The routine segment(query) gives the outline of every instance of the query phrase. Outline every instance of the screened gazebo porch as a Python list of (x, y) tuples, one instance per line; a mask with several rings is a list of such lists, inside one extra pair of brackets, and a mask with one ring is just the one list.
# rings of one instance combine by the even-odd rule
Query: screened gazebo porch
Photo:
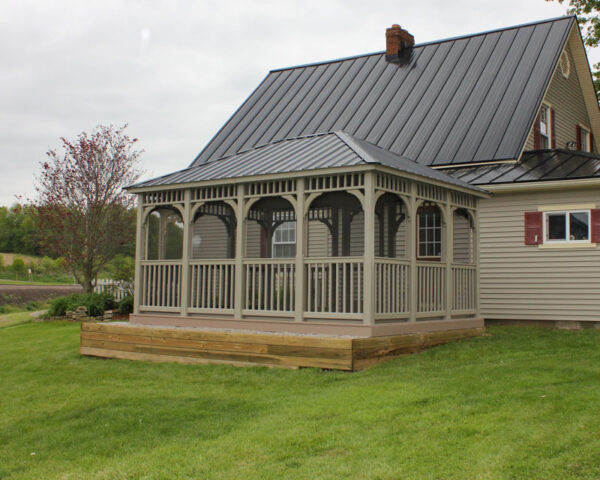
[(374, 336), (478, 325), (478, 256), (477, 199), (482, 193), (379, 165), (358, 166), (199, 182), (195, 184), (138, 188), (138, 209), (135, 308), (131, 323), (171, 326), (233, 328), (248, 330)]

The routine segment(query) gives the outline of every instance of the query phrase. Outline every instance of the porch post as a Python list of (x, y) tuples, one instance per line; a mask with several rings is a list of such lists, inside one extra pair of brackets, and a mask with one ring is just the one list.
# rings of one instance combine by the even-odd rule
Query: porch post
[(475, 199), (474, 218), (473, 255), (476, 268), (476, 275), (474, 288), (476, 315), (477, 318), (481, 317), (480, 294), (480, 227), (479, 204), (479, 200)]
[(242, 316), (244, 298), (243, 292), (244, 286), (244, 267), (243, 263), (244, 249), (244, 232), (245, 228), (244, 207), (245, 185), (240, 183), (237, 188), (236, 223), (235, 263), (235, 275), (234, 298), (234, 317), (241, 320)]
[(446, 219), (446, 235), (445, 242), (446, 246), (445, 251), (446, 268), (445, 297), (445, 318), (450, 319), (452, 315), (453, 291), (453, 282), (452, 269), (454, 248), (453, 243), (454, 238), (453, 233), (454, 228), (453, 221), (453, 214), (451, 193), (448, 189), (446, 192), (446, 203), (445, 207)]
[(364, 307), (364, 318), (363, 322), (370, 325), (374, 324), (375, 308), (376, 303), (375, 296), (377, 293), (375, 287), (376, 283), (375, 274), (375, 192), (375, 171), (369, 171), (365, 173), (364, 193), (364, 252), (363, 257), (364, 279), (363, 303)]
[(407, 238), (408, 253), (410, 261), (409, 272), (409, 311), (410, 313), (409, 322), (416, 322), (418, 291), (417, 251), (418, 247), (417, 215), (416, 198), (416, 185), (414, 181), (410, 181), (410, 192), (408, 210), (409, 208), (409, 222), (407, 228), (408, 240)]
[(304, 260), (306, 248), (305, 219), (304, 213), (305, 207), (305, 178), (298, 178), (296, 185), (296, 248), (295, 271), (295, 321), (302, 322), (304, 315), (304, 308), (306, 303), (305, 298), (306, 294), (305, 277)]
[(143, 227), (142, 223), (143, 217), (143, 194), (137, 194), (137, 211), (136, 234), (135, 270), (134, 277), (134, 306), (133, 313), (137, 315), (140, 313), (140, 308), (142, 289), (142, 267), (141, 263), (143, 256)]
[(184, 189), (184, 218), (183, 241), (180, 284), (180, 303), (181, 316), (187, 316), (188, 312), (189, 298), (189, 270), (191, 235), (191, 189)]

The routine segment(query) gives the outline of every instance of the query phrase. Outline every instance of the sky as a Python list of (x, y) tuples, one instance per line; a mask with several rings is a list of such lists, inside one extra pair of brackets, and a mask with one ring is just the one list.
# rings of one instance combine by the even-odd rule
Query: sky
[[(139, 139), (143, 180), (187, 167), (204, 146), (271, 69), (385, 50), (385, 29), (395, 22), (412, 33), (418, 43), (565, 15), (566, 6), (542, 0), (459, 0), (449, 1), (363, 0), (266, 0), (262, 1), (156, 0), (85, 0), (21, 1), (0, 0), (0, 173), (0, 206), (14, 203), (17, 196), (33, 199), (35, 178), (48, 150), (60, 147), (60, 137), (73, 138), (82, 131), (91, 131), (99, 124), (129, 125), (128, 134)], [(600, 62), (600, 52), (593, 52), (590, 61)]]

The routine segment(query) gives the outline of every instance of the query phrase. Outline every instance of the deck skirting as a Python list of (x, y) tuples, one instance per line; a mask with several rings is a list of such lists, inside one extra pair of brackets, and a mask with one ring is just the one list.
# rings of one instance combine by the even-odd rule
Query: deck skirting
[(394, 335), (367, 337), (254, 332), (186, 327), (168, 327), (115, 322), (111, 323), (82, 323), (80, 353), (84, 355), (120, 359), (188, 363), (223, 363), (241, 366), (262, 365), (288, 368), (311, 367), (352, 371), (359, 370), (379, 362), (405, 354), (417, 352), (431, 346), (447, 343), (456, 340), (481, 335), (484, 331), (482, 322), (480, 326), (466, 325), (462, 328), (416, 332)]

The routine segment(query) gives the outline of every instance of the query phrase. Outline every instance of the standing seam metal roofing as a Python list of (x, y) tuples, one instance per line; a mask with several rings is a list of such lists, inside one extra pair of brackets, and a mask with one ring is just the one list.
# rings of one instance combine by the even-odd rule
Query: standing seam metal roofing
[(467, 36), (416, 45), (409, 60), (404, 63), (386, 63), (383, 52), (272, 71), (227, 122), (191, 164), (198, 165), (288, 138), (344, 130), (355, 137), (425, 165), (442, 165), (515, 159), (519, 157), (529, 130), (575, 18), (569, 16)]
[(600, 155), (559, 149), (525, 152), (519, 163), (488, 165), (473, 167), (465, 167), (454, 169), (444, 169), (443, 171), (456, 178), (474, 185), (483, 185), (561, 180), (570, 180), (600, 177)]
[(285, 173), (335, 167), (352, 166), (368, 164), (379, 164), (407, 173), (475, 191), (484, 192), (481, 188), (470, 185), (445, 173), (414, 162), (356, 138), (344, 132), (330, 132), (326, 133), (282, 140), (254, 148), (254, 149), (195, 166), (160, 177), (133, 185), (127, 188), (140, 188), (221, 179), (247, 177), (268, 174)]

